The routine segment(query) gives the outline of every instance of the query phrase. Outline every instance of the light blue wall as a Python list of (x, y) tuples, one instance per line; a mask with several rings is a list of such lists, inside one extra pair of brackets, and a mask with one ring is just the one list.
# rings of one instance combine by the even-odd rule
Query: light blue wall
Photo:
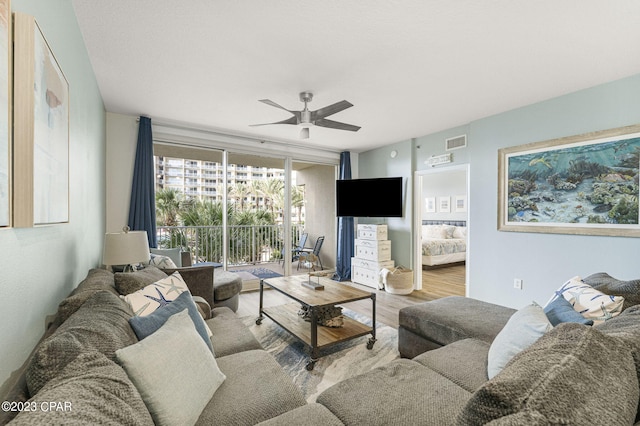
[(58, 304), (86, 275), (89, 268), (99, 266), (105, 229), (105, 110), (70, 0), (12, 0), (12, 10), (29, 14), (35, 17), (50, 45), (69, 83), (70, 95), (70, 223), (27, 229), (4, 229), (0, 230), (0, 328), (0, 386), (3, 392), (9, 384), (11, 375), (20, 368), (45, 330), (46, 317), (55, 314)]
[[(405, 205), (404, 213), (402, 218), (359, 218), (358, 223), (388, 224), (388, 235), (391, 242), (391, 252), (396, 265), (412, 268), (412, 228), (413, 208), (411, 203), (413, 190), (413, 175), (412, 171), (414, 168), (412, 150), (412, 141), (408, 140), (378, 149), (359, 154), (358, 159), (358, 178), (391, 177), (403, 177), (403, 186)], [(384, 204), (385, 194), (370, 194)], [(394, 159), (389, 156), (393, 150), (398, 151)]]
[[(453, 165), (469, 164), (470, 179), (469, 208), (469, 296), (517, 308), (535, 300), (543, 305), (555, 289), (568, 279), (576, 275), (586, 276), (592, 273), (605, 271), (620, 279), (640, 278), (640, 270), (637, 266), (640, 239), (632, 238), (501, 232), (497, 232), (498, 149), (507, 147), (640, 123), (640, 74), (631, 77), (482, 119), (435, 134), (414, 138), (411, 153), (402, 152), (412, 158), (402, 158), (402, 167), (414, 166), (413, 170), (424, 170), (429, 167), (422, 163), (430, 156), (445, 153), (444, 139), (462, 134), (468, 134), (468, 148), (453, 151), (454, 157)], [(361, 175), (365, 169), (370, 176), (387, 176), (389, 167), (395, 172), (395, 161), (388, 157), (389, 146), (360, 154), (359, 170)], [(513, 289), (513, 278), (524, 279), (523, 290)], [(407, 212), (413, 208), (411, 197), (407, 201)], [(403, 235), (400, 244), (406, 244), (407, 238)], [(410, 172), (406, 169), (401, 175), (405, 176)]]
[[(634, 238), (497, 232), (497, 185), (498, 149), (507, 147), (640, 123), (640, 74), (629, 78), (599, 86), (473, 122), (470, 126), (469, 151), (471, 174), (470, 249), (471, 253), (470, 296), (518, 308), (533, 300), (543, 304), (564, 281), (576, 275), (584, 276), (603, 271), (621, 279), (640, 278), (638, 263), (640, 239)], [(524, 290), (513, 289), (513, 281), (516, 277), (524, 280)]]

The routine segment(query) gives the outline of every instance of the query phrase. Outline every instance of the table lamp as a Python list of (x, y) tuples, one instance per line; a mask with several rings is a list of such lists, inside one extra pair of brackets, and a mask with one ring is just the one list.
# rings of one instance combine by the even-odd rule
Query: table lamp
[(106, 233), (105, 236), (103, 256), (103, 264), (108, 266), (121, 265), (125, 265), (124, 272), (131, 272), (136, 270), (135, 265), (142, 262), (147, 262), (150, 258), (150, 254), (147, 235), (146, 231), (130, 231), (129, 227), (124, 227), (122, 233)]

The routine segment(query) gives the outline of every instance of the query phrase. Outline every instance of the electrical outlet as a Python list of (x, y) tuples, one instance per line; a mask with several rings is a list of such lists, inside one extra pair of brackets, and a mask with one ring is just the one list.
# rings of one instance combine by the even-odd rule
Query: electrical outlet
[(523, 286), (523, 280), (521, 279), (516, 278), (515, 277), (513, 286), (515, 289), (519, 289), (522, 290)]

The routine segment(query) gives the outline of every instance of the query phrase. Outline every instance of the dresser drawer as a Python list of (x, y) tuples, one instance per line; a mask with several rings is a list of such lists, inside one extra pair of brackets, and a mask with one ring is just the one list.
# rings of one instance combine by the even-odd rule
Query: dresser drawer
[(380, 278), (378, 273), (372, 270), (358, 267), (352, 267), (351, 274), (351, 281), (355, 283), (361, 284), (378, 289), (379, 282)]
[(384, 268), (390, 269), (394, 268), (394, 260), (380, 261), (368, 260), (356, 257), (352, 257), (352, 263), (351, 261), (352, 268), (357, 267), (371, 270), (377, 272)]
[[(390, 241), (377, 241), (357, 240), (355, 248), (355, 257), (367, 260), (382, 261), (391, 260), (391, 252)], [(364, 244), (360, 244), (361, 241), (367, 242), (371, 242), (388, 243), (386, 244), (373, 245)]]
[(376, 225), (366, 224), (360, 225), (360, 223), (357, 227), (357, 238), (361, 239), (374, 240), (386, 240), (388, 233), (388, 229), (387, 225)]

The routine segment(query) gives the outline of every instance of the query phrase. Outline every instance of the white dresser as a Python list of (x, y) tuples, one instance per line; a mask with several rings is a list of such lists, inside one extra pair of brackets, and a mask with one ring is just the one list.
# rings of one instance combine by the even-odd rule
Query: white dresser
[(355, 283), (366, 285), (377, 289), (380, 281), (380, 270), (384, 268), (393, 269), (394, 262), (391, 258), (391, 241), (387, 239), (387, 225), (359, 224), (357, 227), (357, 233), (355, 241), (355, 255), (352, 259), (351, 270), (351, 281)]

